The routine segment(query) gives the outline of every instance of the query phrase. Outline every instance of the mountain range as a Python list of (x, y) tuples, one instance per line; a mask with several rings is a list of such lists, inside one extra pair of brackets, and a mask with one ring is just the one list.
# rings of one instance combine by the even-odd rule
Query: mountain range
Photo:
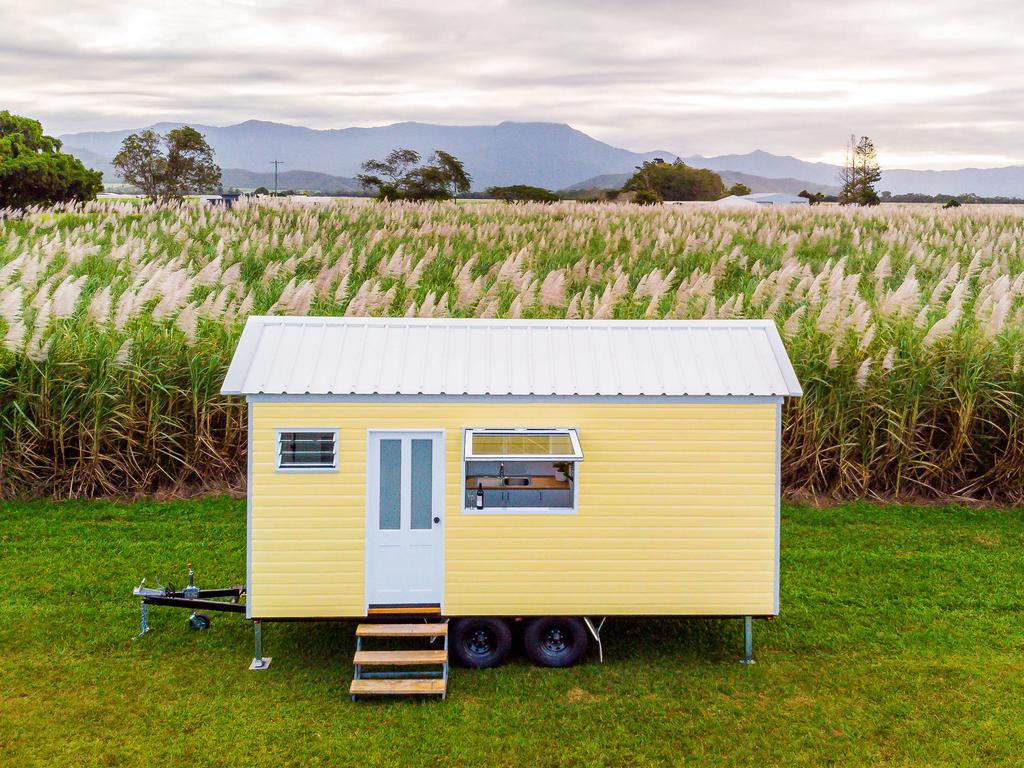
[[(248, 188), (273, 185), (272, 160), (282, 160), (279, 187), (335, 192), (358, 187), (353, 178), (367, 159), (382, 158), (395, 147), (409, 147), (425, 155), (441, 148), (461, 158), (474, 180), (474, 189), (481, 190), (494, 185), (529, 184), (554, 189), (618, 186), (639, 163), (659, 157), (671, 161), (679, 155), (667, 150), (635, 152), (607, 144), (565, 124), (505, 122), (496, 125), (455, 126), (408, 122), (370, 128), (317, 129), (253, 120), (223, 127), (192, 125), (206, 136), (223, 170), (224, 185)], [(754, 191), (835, 191), (839, 166), (757, 151), (748, 153), (714, 156), (690, 155), (682, 158), (687, 164), (719, 171), (728, 185), (741, 180)], [(1024, 165), (999, 168), (934, 171), (886, 169), (878, 188), (898, 194), (909, 192), (960, 194), (971, 192), (984, 196), (1024, 196)], [(76, 133), (61, 136), (65, 149), (91, 167), (102, 170), (108, 183), (117, 177), (109, 163), (125, 137), (142, 129)], [(150, 127), (162, 134), (182, 123), (159, 123)]]

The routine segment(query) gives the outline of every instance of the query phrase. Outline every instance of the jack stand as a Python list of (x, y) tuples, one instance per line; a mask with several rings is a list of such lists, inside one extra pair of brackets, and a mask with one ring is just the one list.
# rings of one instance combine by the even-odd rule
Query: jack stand
[(262, 638), (262, 625), (261, 620), (257, 619), (253, 621), (254, 627), (255, 647), (255, 651), (253, 660), (249, 666), (249, 670), (256, 671), (261, 671), (267, 669), (271, 663), (272, 657), (263, 657)]
[(140, 631), (135, 639), (139, 639), (152, 630), (148, 623), (149, 604), (143, 603), (141, 605), (140, 627)]
[(752, 616), (746, 616), (744, 619), (744, 658), (739, 662), (746, 665), (752, 665), (756, 663), (753, 657)]

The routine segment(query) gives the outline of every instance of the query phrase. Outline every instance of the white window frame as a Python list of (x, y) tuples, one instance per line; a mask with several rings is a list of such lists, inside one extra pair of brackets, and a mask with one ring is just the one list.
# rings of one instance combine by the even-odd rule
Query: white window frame
[[(275, 464), (277, 472), (293, 474), (309, 474), (337, 472), (339, 467), (340, 441), (340, 429), (331, 427), (281, 427), (275, 429)], [(281, 465), (281, 446), (282, 436), (286, 433), (332, 433), (334, 448), (333, 455), (333, 463), (329, 465), (299, 466), (293, 465)]]
[[(466, 428), (464, 432), (464, 461), (551, 461), (582, 462), (584, 458), (580, 443), (577, 429), (572, 427), (517, 427), (487, 427), (485, 428)], [(499, 434), (528, 435), (532, 433), (544, 435), (556, 434), (569, 436), (573, 450), (573, 454), (516, 454), (496, 455), (492, 454), (480, 455), (471, 453), (473, 441), (472, 437), (476, 434)]]
[[(580, 446), (577, 428), (564, 427), (554, 428), (539, 428), (480, 427), (463, 429), (463, 459), (461, 463), (462, 513), (469, 515), (494, 516), (515, 515), (574, 515), (579, 513), (579, 490), (580, 466), (583, 462), (583, 453)], [(466, 485), (467, 465), (471, 461), (545, 461), (564, 462), (573, 464), (572, 480), (572, 507), (494, 507), (479, 509), (465, 504)], [(516, 455), (500, 456), (495, 455), (477, 456), (470, 453), (472, 434), (489, 432), (502, 434), (528, 432), (569, 434), (573, 446), (577, 453), (574, 457), (543, 455), (520, 456)]]

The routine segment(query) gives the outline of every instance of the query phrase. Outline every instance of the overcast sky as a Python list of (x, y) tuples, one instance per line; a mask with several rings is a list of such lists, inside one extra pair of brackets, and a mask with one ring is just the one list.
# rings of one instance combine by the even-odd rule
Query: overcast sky
[(377, 125), (406, 120), (459, 124), (528, 120), (567, 122), (597, 138), (628, 149), (710, 154), (764, 150), (815, 160), (837, 161), (848, 133), (872, 135), (887, 167), (943, 168), (1024, 164), (1024, 3), (1020, 0), (886, 0), (882, 2), (791, 2), (787, 0), (647, 1), (438, 0), (412, 3), (335, 0), (192, 0), (115, 2), (103, 0), (0, 0), (0, 107), (41, 119), (48, 133), (138, 127), (168, 119), (220, 125), (256, 118), (324, 128)]

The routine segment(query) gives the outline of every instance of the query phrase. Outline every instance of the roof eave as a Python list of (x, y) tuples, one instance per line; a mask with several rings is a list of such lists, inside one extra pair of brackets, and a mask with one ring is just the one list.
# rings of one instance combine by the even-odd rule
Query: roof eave
[(245, 390), (245, 384), (264, 325), (262, 317), (250, 316), (247, 320), (239, 341), (237, 345), (220, 391), (221, 395), (245, 395), (250, 393)]

